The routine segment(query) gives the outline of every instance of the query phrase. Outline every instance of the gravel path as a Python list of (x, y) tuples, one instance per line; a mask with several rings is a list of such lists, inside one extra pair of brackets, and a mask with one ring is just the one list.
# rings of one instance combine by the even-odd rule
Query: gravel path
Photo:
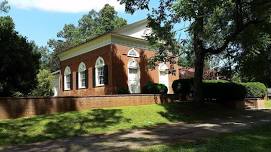
[(194, 142), (200, 139), (203, 139), (212, 135), (216, 135), (220, 133), (225, 133), (234, 132), (243, 129), (247, 129), (257, 125), (263, 124), (271, 122), (271, 110), (261, 110), (257, 111), (250, 111), (246, 112), (237, 117), (229, 117), (225, 119), (214, 119), (197, 123), (187, 123), (181, 122), (167, 125), (163, 125), (156, 127), (144, 129), (138, 129), (125, 132), (121, 132), (110, 134), (95, 135), (74, 137), (74, 138), (61, 139), (35, 143), (17, 146), (13, 146), (0, 150), (4, 152), (14, 152), (12, 151), (21, 152), (84, 152), (93, 151), (98, 152), (127, 151), (145, 146), (148, 146), (156, 144), (182, 142)]

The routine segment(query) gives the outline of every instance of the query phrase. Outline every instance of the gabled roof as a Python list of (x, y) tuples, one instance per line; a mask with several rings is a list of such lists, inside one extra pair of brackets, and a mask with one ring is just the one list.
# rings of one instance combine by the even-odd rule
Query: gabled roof
[(137, 27), (141, 25), (147, 25), (148, 24), (148, 20), (147, 19), (143, 19), (143, 20), (138, 21), (131, 24), (126, 25), (118, 29), (112, 31), (112, 33), (121, 33), (122, 31), (129, 30), (129, 29)]
[[(126, 25), (110, 32), (105, 33), (92, 38), (88, 39), (85, 41), (74, 46), (72, 46), (58, 53), (59, 54), (60, 54), (67, 51), (75, 48), (90, 42), (91, 41), (97, 39), (106, 35), (116, 34), (119, 35), (127, 36), (129, 35), (125, 35), (121, 32), (126, 31), (127, 31), (127, 30), (135, 28), (141, 25), (145, 25), (143, 24), (147, 25), (148, 21), (147, 19), (143, 19), (143, 20), (138, 21), (131, 24)], [(136, 39), (139, 39), (135, 37), (133, 37)]]

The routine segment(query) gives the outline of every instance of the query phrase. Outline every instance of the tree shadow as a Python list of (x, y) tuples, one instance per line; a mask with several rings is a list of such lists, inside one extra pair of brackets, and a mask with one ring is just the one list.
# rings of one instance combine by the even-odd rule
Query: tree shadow
[(121, 109), (95, 109), (88, 112), (72, 112), (54, 115), (41, 116), (25, 119), (8, 120), (0, 122), (0, 145), (13, 144), (21, 144), (52, 139), (77, 136), (85, 134), (93, 133), (97, 133), (105, 128), (114, 126), (114, 125), (125, 122), (130, 122), (130, 119), (124, 118)]
[(246, 112), (245, 110), (235, 109), (223, 106), (223, 105), (217, 103), (207, 102), (203, 104), (199, 107), (199, 106), (190, 101), (184, 102), (173, 102), (170, 100), (173, 103), (167, 103), (167, 102), (160, 104), (167, 110), (164, 112), (159, 112), (160, 115), (165, 118), (172, 122), (174, 122), (181, 121), (190, 123), (195, 122), (201, 122), (206, 120), (215, 119), (219, 119), (230, 118)]

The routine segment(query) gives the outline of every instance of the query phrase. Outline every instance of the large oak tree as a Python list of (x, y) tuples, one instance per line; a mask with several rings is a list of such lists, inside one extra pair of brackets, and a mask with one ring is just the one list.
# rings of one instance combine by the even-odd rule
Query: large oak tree
[[(167, 61), (167, 58), (173, 55), (178, 55), (178, 46), (182, 47), (182, 43), (176, 40), (176, 29), (177, 25), (183, 22), (188, 22), (190, 23), (187, 29), (188, 32), (192, 41), (192, 46), (195, 56), (194, 67), (195, 65), (195, 76), (194, 83), (195, 95), (194, 100), (198, 102), (202, 101), (202, 84), (204, 61), (207, 56), (213, 54), (219, 54), (226, 51), (234, 55), (239, 56), (253, 50), (255, 43), (247, 43), (258, 41), (263, 37), (266, 37), (270, 39), (271, 23), (271, 0), (160, 0), (160, 5), (152, 10), (152, 13), (148, 15), (149, 25), (153, 30), (153, 34), (148, 38), (150, 43), (158, 47), (158, 51), (156, 59)], [(126, 11), (132, 13), (138, 9), (149, 9), (149, 0), (120, 0), (121, 5), (125, 3)]]

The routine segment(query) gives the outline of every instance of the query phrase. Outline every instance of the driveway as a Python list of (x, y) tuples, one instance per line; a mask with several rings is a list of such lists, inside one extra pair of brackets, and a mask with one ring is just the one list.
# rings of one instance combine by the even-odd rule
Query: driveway
[(171, 124), (165, 125), (161, 125), (156, 127), (143, 129), (137, 129), (129, 131), (121, 131), (117, 133), (83, 136), (75, 137), (71, 138), (54, 140), (23, 145), (17, 146), (6, 147), (5, 149), (0, 150), (4, 152), (48, 152), (84, 152), (93, 151), (98, 152), (127, 151), (139, 148), (144, 146), (148, 146), (157, 144), (187, 142), (194, 142), (200, 139), (204, 139), (210, 136), (216, 135), (222, 133), (228, 133), (237, 131), (243, 129), (248, 129), (254, 126), (269, 123), (271, 123), (271, 110), (251, 110), (243, 113), (236, 117), (229, 117), (222, 119), (215, 119), (193, 123), (186, 123), (182, 122)]

